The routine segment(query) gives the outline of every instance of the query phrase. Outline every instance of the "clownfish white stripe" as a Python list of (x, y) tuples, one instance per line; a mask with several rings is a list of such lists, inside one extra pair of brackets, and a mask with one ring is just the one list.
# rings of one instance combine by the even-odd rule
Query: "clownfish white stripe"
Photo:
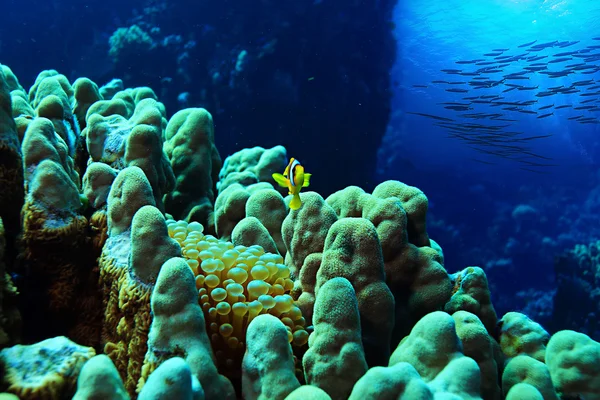
[(290, 167), (289, 176), (290, 174), (289, 179), (292, 186), (296, 186), (295, 180), (296, 174), (296, 167), (301, 165), (299, 161), (295, 159), (294, 160)]

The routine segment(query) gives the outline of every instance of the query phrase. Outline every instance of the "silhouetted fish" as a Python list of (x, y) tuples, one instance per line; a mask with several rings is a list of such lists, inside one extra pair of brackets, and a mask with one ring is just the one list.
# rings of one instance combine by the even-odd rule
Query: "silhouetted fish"
[(529, 72), (525, 70), (523, 71), (522, 71), (511, 73), (507, 75), (505, 75), (505, 77), (514, 76), (519, 76), (524, 75), (528, 73)]
[(548, 42), (535, 45), (530, 48), (534, 49), (544, 49), (546, 48), (553, 47), (559, 42), (555, 41), (551, 41), (553, 42)]
[(554, 104), (550, 104), (552, 105), (547, 105), (539, 108), (538, 110), (542, 110), (550, 108), (554, 106)]
[(563, 62), (572, 60), (572, 58), (570, 57), (565, 57), (561, 58), (555, 59), (548, 61), (548, 64), (555, 63)]
[(578, 43), (581, 41), (572, 41), (574, 42), (569, 42), (566, 44), (561, 45), (558, 47), (563, 48), (568, 47)]
[(536, 72), (545, 70), (549, 67), (545, 66), (532, 66), (530, 67), (526, 67), (523, 69), (529, 70), (527, 71)]
[(581, 86), (590, 85), (594, 83), (594, 80), (585, 80), (581, 81), (577, 81), (572, 83), (572, 86)]
[[(527, 47), (531, 45), (532, 45), (538, 41), (536, 40), (534, 40), (534, 41), (519, 45), (518, 47), (520, 48)], [(598, 40), (600, 40), (599, 38)]]
[(450, 105), (452, 106), (444, 106), (445, 109), (448, 109), (456, 111), (465, 111), (474, 109), (472, 107), (464, 106), (454, 106)]
[(548, 135), (543, 135), (528, 137), (515, 139), (515, 140), (520, 141), (526, 141), (543, 138), (554, 136), (551, 134), (546, 134)]
[(470, 160), (480, 163), (490, 165), (495, 165), (495, 163), (490, 162), (481, 160), (479, 159), (474, 158), (470, 158)]
[(545, 55), (546, 56), (536, 56), (527, 58), (527, 61), (536, 61), (549, 57)]
[(554, 54), (553, 57), (559, 57), (570, 56), (578, 53), (578, 51), (569, 51), (571, 52), (566, 52)]
[(430, 118), (443, 121), (454, 121), (453, 119), (442, 117), (437, 116), (430, 114), (414, 112), (408, 112), (408, 111), (405, 113), (409, 114), (427, 117)]

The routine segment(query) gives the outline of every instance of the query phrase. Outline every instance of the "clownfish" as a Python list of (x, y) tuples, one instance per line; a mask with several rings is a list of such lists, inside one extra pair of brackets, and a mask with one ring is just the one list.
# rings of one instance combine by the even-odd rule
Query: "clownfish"
[(292, 210), (296, 210), (300, 208), (302, 204), (299, 194), (302, 187), (308, 187), (311, 175), (311, 174), (304, 172), (304, 168), (297, 159), (291, 158), (283, 174), (276, 173), (272, 174), (273, 179), (282, 187), (288, 188), (289, 194), (293, 196), (289, 206)]

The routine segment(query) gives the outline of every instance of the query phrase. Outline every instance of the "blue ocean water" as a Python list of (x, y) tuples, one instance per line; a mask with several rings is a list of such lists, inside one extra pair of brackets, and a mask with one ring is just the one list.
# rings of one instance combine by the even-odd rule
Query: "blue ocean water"
[[(471, 78), (443, 73), (442, 69), (476, 70), (483, 67), (468, 65), (457, 65), (456, 61), (481, 59), (487, 61), (495, 59), (482, 55), (493, 53), (493, 49), (506, 49), (501, 55), (547, 56), (598, 45), (592, 38), (598, 29), (600, 9), (593, 1), (576, 2), (562, 1), (491, 1), (401, 2), (396, 9), (397, 31), (399, 43), (398, 61), (394, 73), (399, 84), (395, 99), (395, 108), (401, 111), (406, 103), (411, 102), (411, 111), (419, 112), (436, 110), (438, 116), (451, 117), (453, 113), (436, 104), (442, 102), (461, 101), (461, 97), (494, 94), (502, 95), (506, 101), (540, 100), (530, 110), (552, 104), (557, 106), (574, 104), (587, 99), (579, 97), (581, 93), (535, 98), (536, 94), (549, 87), (568, 85), (578, 80), (599, 78), (597, 71), (590, 74), (575, 73), (565, 77), (550, 78), (539, 73), (527, 73), (527, 81), (512, 81), (516, 84), (525, 82), (525, 86), (540, 88), (533, 91), (513, 91), (505, 95), (501, 92), (508, 88), (503, 84), (484, 90), (471, 90), (467, 93), (450, 93), (443, 91), (448, 88), (474, 88), (467, 85), (452, 86), (429, 83), (436, 80), (467, 81)], [(550, 140), (537, 141), (535, 145), (539, 152), (561, 163), (562, 170), (596, 164), (598, 155), (594, 134), (600, 129), (597, 124), (581, 124), (566, 119), (586, 112), (566, 108), (555, 111), (553, 116), (540, 120), (530, 115), (501, 111), (505, 115), (518, 119), (510, 126), (520, 130), (553, 135)], [(415, 140), (436, 140), (437, 146), (424, 146), (407, 142), (407, 146), (415, 149), (414, 158), (427, 158), (429, 164), (445, 164), (451, 154), (465, 163), (466, 159), (481, 156), (464, 146), (440, 136), (432, 125), (415, 116), (408, 116), (405, 123), (411, 128), (414, 123), (429, 127), (417, 135), (406, 135)], [(505, 75), (518, 72), (536, 61), (528, 61), (523, 57), (500, 68), (500, 72), (486, 75), (492, 80), (501, 79)], [(550, 47), (541, 51), (529, 52), (517, 46), (536, 40), (533, 46), (550, 42), (579, 42), (568, 47)], [(550, 67), (554, 70), (561, 70), (565, 65), (578, 63), (577, 58)], [(494, 108), (475, 104), (476, 111), (494, 112)], [(501, 163), (503, 168), (510, 168), (514, 163), (503, 163), (501, 159), (487, 160)], [(499, 173), (495, 169), (480, 165), (488, 173)], [(411, 87), (420, 84), (430, 84), (426, 89)], [(553, 58), (549, 57), (538, 61), (542, 63)], [(590, 63), (598, 65), (596, 58)], [(598, 49), (593, 49), (592, 53), (598, 54)]]
[[(395, 14), (398, 55), (393, 71), (394, 93), (391, 119), (380, 152), (378, 171), (381, 177), (394, 177), (415, 185), (427, 192), (430, 202), (429, 229), (445, 250), (449, 270), (473, 262), (487, 267), (488, 276), (498, 291), (494, 298), (501, 310), (533, 307), (531, 299), (550, 299), (556, 287), (554, 267), (556, 255), (571, 248), (577, 243), (590, 243), (598, 238), (598, 176), (600, 120), (600, 6), (597, 2), (560, 0), (532, 1), (459, 0), (431, 1), (406, 0), (398, 3)], [(500, 142), (509, 138), (531, 138), (522, 141)], [(453, 120), (442, 120), (413, 113), (427, 114)], [(544, 308), (553, 308), (549, 300)]]

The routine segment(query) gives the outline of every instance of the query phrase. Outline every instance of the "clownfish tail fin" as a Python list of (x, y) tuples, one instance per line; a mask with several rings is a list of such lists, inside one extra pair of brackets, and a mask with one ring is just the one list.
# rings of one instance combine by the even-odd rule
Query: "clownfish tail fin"
[(298, 210), (301, 206), (301, 200), (299, 194), (295, 194), (292, 199), (289, 205), (290, 209), (294, 210)]

